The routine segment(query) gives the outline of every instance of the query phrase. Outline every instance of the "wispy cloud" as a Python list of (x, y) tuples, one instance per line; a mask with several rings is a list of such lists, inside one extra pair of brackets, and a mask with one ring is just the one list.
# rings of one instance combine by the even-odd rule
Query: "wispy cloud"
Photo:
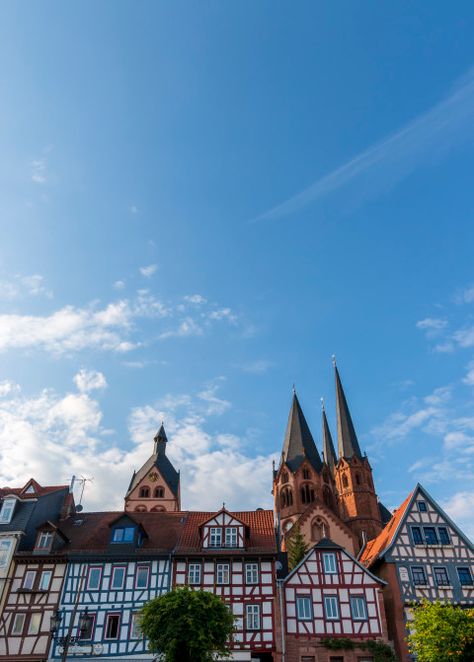
[(4, 280), (0, 281), (0, 299), (7, 300), (15, 300), (30, 296), (32, 297), (43, 296), (48, 298), (52, 298), (52, 293), (51, 289), (47, 288), (44, 281), (44, 277), (38, 274), (23, 276), (16, 274), (9, 280)]
[(102, 372), (93, 370), (81, 369), (74, 377), (74, 382), (76, 386), (81, 393), (88, 393), (97, 390), (102, 390), (107, 387), (107, 380)]
[(473, 130), (474, 106), (474, 71), (472, 70), (459, 81), (449, 95), (428, 111), (420, 115), (395, 133), (368, 148), (343, 165), (318, 179), (314, 183), (290, 198), (259, 215), (254, 221), (277, 219), (292, 214), (353, 182), (357, 182), (358, 195), (368, 194), (389, 188), (408, 175), (419, 166), (442, 156), (458, 144), (464, 143)]
[(252, 361), (243, 364), (241, 368), (243, 372), (259, 375), (266, 373), (268, 370), (274, 366), (273, 362), (263, 359)]
[(157, 265), (155, 264), (151, 264), (151, 265), (140, 267), (139, 272), (146, 278), (150, 278), (157, 270)]
[(31, 161), (30, 165), (31, 173), (31, 178), (34, 183), (39, 184), (44, 184), (48, 182), (47, 173), (47, 162), (45, 158), (39, 158)]
[(129, 212), (134, 215), (138, 214), (139, 212), (139, 210), (136, 205), (132, 204), (129, 208)]

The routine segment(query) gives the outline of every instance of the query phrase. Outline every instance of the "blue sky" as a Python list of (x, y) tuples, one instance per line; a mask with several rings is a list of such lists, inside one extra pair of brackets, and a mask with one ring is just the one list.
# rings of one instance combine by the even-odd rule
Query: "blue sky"
[(149, 455), (152, 437), (163, 416), (170, 437), (169, 454), (182, 469), (184, 507), (257, 507), (271, 504), (271, 461), (280, 451), (294, 382), (313, 434), (320, 444), (320, 399), (323, 395), (335, 435), (332, 354), (336, 354), (359, 437), (372, 462), (379, 496), (394, 508), (419, 480), (473, 535), (474, 479), (474, 281), (473, 266), (474, 10), (470, 4), (347, 2), (171, 3), (133, 2), (10, 4), (0, 7), (0, 398), (1, 482), (13, 484), (34, 475), (42, 482), (62, 482), (74, 474), (95, 478), (86, 488), (85, 503), (88, 508), (119, 507), (130, 473)]

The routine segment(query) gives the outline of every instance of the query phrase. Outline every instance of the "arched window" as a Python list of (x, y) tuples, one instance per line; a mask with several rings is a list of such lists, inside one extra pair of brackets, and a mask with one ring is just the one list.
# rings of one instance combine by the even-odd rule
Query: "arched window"
[(361, 485), (361, 478), (359, 473), (356, 473), (355, 476), (356, 480), (356, 484), (359, 485)]
[(314, 502), (315, 498), (315, 494), (314, 489), (311, 485), (307, 484), (304, 484), (301, 488), (301, 500), (303, 504), (306, 504)]
[(303, 478), (307, 480), (309, 480), (311, 478), (311, 474), (309, 470), (310, 469), (304, 468), (303, 471)]
[(147, 512), (147, 510), (146, 506), (142, 505), (139, 505), (134, 508), (135, 512)]
[(326, 505), (332, 509), (333, 507), (333, 497), (331, 491), (327, 485), (323, 485), (323, 500)]
[(328, 474), (326, 470), (324, 468), (323, 473), (323, 481), (326, 483), (330, 482), (329, 481)]
[(347, 488), (348, 486), (348, 480), (346, 475), (344, 474), (343, 473), (342, 480), (342, 484), (344, 488)]
[(289, 479), (289, 476), (287, 471), (283, 471), (281, 475), (282, 481), (283, 483), (287, 483)]
[(281, 507), (284, 508), (291, 506), (293, 503), (293, 498), (291, 489), (287, 487), (284, 487), (281, 492), (280, 499)]
[(142, 498), (149, 498), (150, 496), (150, 488), (146, 486), (147, 487), (141, 487), (139, 491), (139, 497)]
[(312, 540), (318, 543), (321, 539), (330, 537), (329, 528), (326, 521), (322, 517), (317, 517), (312, 523), (311, 528), (311, 532)]
[(154, 498), (163, 498), (164, 496), (164, 488), (162, 487), (156, 487), (154, 490)]
[(161, 506), (154, 506), (151, 510), (150, 512), (164, 512), (165, 510), (165, 508)]

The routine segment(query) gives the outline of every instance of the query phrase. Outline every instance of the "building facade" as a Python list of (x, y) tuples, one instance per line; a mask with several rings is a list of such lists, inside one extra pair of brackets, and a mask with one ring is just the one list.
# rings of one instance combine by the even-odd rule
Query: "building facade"
[(401, 662), (411, 659), (406, 641), (410, 605), (423, 599), (447, 601), (466, 607), (474, 606), (474, 547), (469, 540), (420, 484), (415, 489), (395, 512), (392, 519), (378, 536), (367, 544), (360, 557), (361, 562), (386, 581), (388, 585), (384, 595), (389, 628), (389, 636), (394, 643)]

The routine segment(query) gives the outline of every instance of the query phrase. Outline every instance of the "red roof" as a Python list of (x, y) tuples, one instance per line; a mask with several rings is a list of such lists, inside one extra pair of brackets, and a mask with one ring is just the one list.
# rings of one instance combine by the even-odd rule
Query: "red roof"
[(408, 506), (413, 495), (412, 491), (399, 508), (395, 510), (391, 519), (377, 537), (368, 542), (359, 560), (365, 566), (370, 567), (383, 553), (390, 545), (393, 541), (396, 532), (400, 523), (406, 512)]
[[(34, 499), (59, 490), (69, 489), (69, 485), (42, 486), (35, 480), (31, 477), (24, 486), (15, 488), (7, 487), (0, 488), (0, 498), (4, 498), (10, 496), (16, 496), (23, 500), (30, 499)], [(25, 492), (29, 485), (33, 485), (34, 491), (32, 492)]]
[[(231, 516), (241, 521), (248, 529), (249, 537), (246, 541), (245, 551), (253, 553), (276, 554), (277, 552), (274, 524), (274, 515), (272, 510), (255, 510), (257, 511), (228, 512)], [(198, 553), (202, 554), (203, 550), (200, 527), (219, 513), (215, 512), (189, 512), (176, 548), (175, 553), (179, 554)], [(242, 554), (242, 550), (234, 550), (224, 549), (220, 550), (212, 549), (212, 554)]]

